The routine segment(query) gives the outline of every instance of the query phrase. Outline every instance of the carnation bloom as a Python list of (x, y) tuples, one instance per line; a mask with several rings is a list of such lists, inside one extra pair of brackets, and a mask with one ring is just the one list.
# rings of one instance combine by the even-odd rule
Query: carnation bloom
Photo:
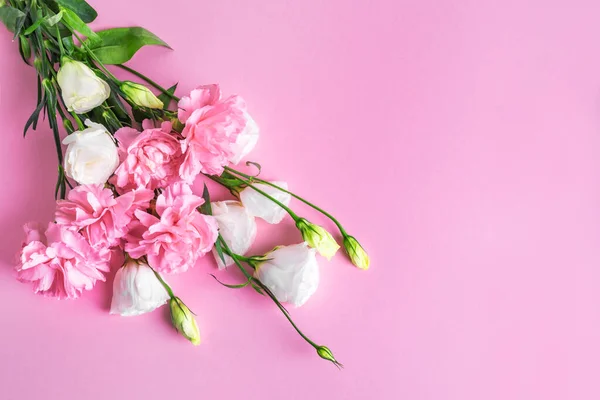
[(128, 227), (134, 216), (135, 209), (148, 209), (150, 201), (154, 196), (153, 191), (144, 189), (131, 191), (115, 198), (112, 191), (99, 185), (83, 185), (75, 188), (68, 193), (67, 200), (58, 200), (55, 217), (56, 223), (76, 231), (80, 231), (93, 247), (97, 249), (106, 248), (118, 245), (121, 238), (127, 233)]
[(126, 238), (125, 250), (135, 259), (146, 255), (150, 265), (159, 272), (164, 273), (184, 272), (189, 268), (193, 267), (199, 257), (211, 250), (218, 236), (218, 228), (215, 218), (198, 212), (196, 208), (205, 203), (203, 199), (193, 194), (190, 188), (187, 184), (180, 182), (169, 187), (156, 199), (156, 212), (158, 217), (138, 209), (135, 213), (137, 221), (132, 224), (132, 228)]
[(182, 148), (185, 154), (180, 170), (180, 176), (190, 183), (199, 173), (214, 174), (220, 174), (223, 170), (223, 166), (233, 159), (237, 162), (241, 158), (240, 153), (246, 154), (255, 146), (258, 128), (246, 110), (246, 104), (240, 96), (231, 96), (226, 99), (222, 100), (219, 85), (206, 85), (193, 90), (190, 95), (182, 98), (179, 103), (178, 119), (185, 124), (182, 134), (185, 138), (182, 144)]
[(150, 126), (150, 121), (146, 120), (144, 124), (144, 131), (140, 132), (134, 129), (125, 127), (120, 129), (114, 134), (119, 143), (119, 151), (122, 162), (115, 172), (115, 177), (112, 182), (118, 187), (125, 190), (140, 188), (154, 189), (167, 186), (179, 179), (179, 170), (182, 159), (181, 143), (172, 135), (172, 122), (163, 122), (160, 128), (154, 128)]
[(16, 268), (17, 272), (17, 279), (22, 282), (29, 282), (33, 284), (34, 292), (61, 299), (67, 298), (72, 299), (79, 297), (83, 290), (91, 290), (98, 279), (104, 282), (105, 278), (102, 273), (109, 270), (108, 252), (104, 251), (100, 252), (93, 249), (84, 237), (79, 233), (51, 222), (43, 233), (36, 224), (30, 224), (25, 225), (26, 238), (20, 256), (20, 261)]

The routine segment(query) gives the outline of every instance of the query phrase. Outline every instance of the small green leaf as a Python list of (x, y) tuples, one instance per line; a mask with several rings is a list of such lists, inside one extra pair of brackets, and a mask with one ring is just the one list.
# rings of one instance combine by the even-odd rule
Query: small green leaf
[(66, 24), (72, 29), (82, 34), (89, 39), (85, 42), (94, 43), (99, 43), (101, 40), (99, 36), (87, 26), (87, 24), (74, 12), (67, 8), (61, 6), (60, 9), (63, 13), (62, 21)]
[(119, 28), (109, 29), (97, 32), (97, 34), (100, 38), (102, 42), (92, 43), (87, 43), (102, 63), (111, 65), (118, 64), (122, 64), (130, 60), (138, 50), (147, 45), (156, 45), (166, 47), (170, 49), (169, 45), (152, 33), (145, 29), (140, 27), (131, 27), (129, 28)]
[(261, 174), (260, 173), (262, 168), (260, 164), (256, 162), (248, 161), (246, 162), (246, 166), (251, 166), (251, 165), (258, 169), (257, 173), (254, 176), (256, 177)]
[(74, 12), (82, 21), (86, 23), (90, 23), (94, 21), (98, 14), (86, 1), (82, 0), (53, 0), (58, 4)]
[[(158, 98), (164, 105), (163, 109), (168, 110), (168, 108), (172, 100), (172, 97), (168, 96), (168, 95), (164, 93), (160, 95), (159, 94)], [(166, 91), (172, 96), (174, 96), (174, 94), (178, 85), (177, 83), (170, 88)]]
[(202, 197), (204, 199), (204, 203), (200, 206), (200, 212), (203, 214), (208, 215), (212, 215), (212, 210), (211, 206), (210, 195), (207, 187), (205, 183), (204, 185)]
[(58, 13), (46, 19), (46, 24), (49, 26), (53, 26), (59, 22), (62, 18), (64, 14), (64, 13), (62, 10)]
[(223, 263), (224, 264), (226, 264), (222, 247), (220, 240), (217, 240), (214, 245), (215, 247), (215, 249), (219, 257)]
[(0, 21), (2, 21), (9, 31), (14, 33), (18, 31), (19, 27), (25, 19), (26, 15), (20, 10), (7, 5), (3, 5), (5, 6), (0, 7)]
[(247, 281), (241, 284), (236, 285), (226, 284), (220, 281), (214, 274), (210, 274), (217, 282), (224, 286), (228, 288), (234, 289), (238, 289), (246, 287), (247, 285), (251, 283), (251, 280), (247, 280)]
[(254, 290), (258, 293), (264, 296), (265, 295), (261, 288), (253, 282), (251, 284)]

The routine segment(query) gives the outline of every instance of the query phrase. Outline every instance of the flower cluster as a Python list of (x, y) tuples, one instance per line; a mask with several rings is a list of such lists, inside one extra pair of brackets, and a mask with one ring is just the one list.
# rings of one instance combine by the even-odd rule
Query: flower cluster
[[(61, 299), (75, 299), (104, 279), (111, 266), (111, 256), (120, 253), (126, 260), (114, 275), (111, 314), (134, 316), (150, 312), (168, 303), (173, 326), (194, 345), (200, 344), (199, 328), (188, 306), (176, 295), (163, 276), (189, 271), (208, 253), (212, 253), (219, 271), (232, 267), (243, 274), (245, 281), (237, 285), (223, 284), (235, 288), (250, 286), (273, 301), (291, 322), (291, 316), (281, 303), (303, 306), (317, 290), (319, 283), (318, 254), (329, 261), (341, 247), (335, 237), (326, 229), (296, 214), (289, 206), (294, 197), (331, 220), (339, 230), (341, 242), (351, 261), (360, 269), (369, 269), (369, 258), (359, 242), (330, 214), (289, 190), (287, 182), (265, 180), (238, 170), (234, 167), (253, 150), (259, 139), (259, 129), (241, 96), (223, 96), (217, 84), (199, 86), (181, 99), (175, 96), (176, 85), (167, 90), (140, 73), (122, 64), (130, 59), (121, 57), (129, 51), (105, 53), (97, 47), (109, 36), (112, 48), (126, 46), (133, 34), (126, 28), (94, 33), (81, 18), (89, 18), (91, 7), (86, 3), (84, 15), (79, 7), (82, 2), (75, 0), (68, 2), (57, 2), (55, 7), (41, 7), (34, 1), (25, 9), (22, 2), (0, 2), (3, 21), (18, 37), (22, 57), (36, 67), (41, 94), (38, 105), (25, 128), (35, 127), (43, 108), (54, 135), (59, 166), (54, 219), (44, 228), (31, 222), (25, 225), (25, 238), (16, 270), (19, 281), (31, 284), (36, 293)], [(275, 247), (270, 253), (248, 256), (260, 228), (257, 218), (275, 226), (287, 218), (298, 228), (300, 238), (296, 244)], [(206, 183), (201, 197), (191, 189), (198, 180), (214, 181), (228, 189), (236, 198), (211, 202)], [(160, 91), (158, 95), (143, 83), (119, 80), (106, 65), (117, 64)], [(311, 340), (294, 325), (302, 338), (314, 348), (320, 357), (340, 366), (330, 349)], [(136, 27), (137, 46), (165, 43), (148, 31), (141, 35)], [(72, 37), (60, 37), (63, 31), (84, 34), (88, 39), (77, 46)], [(59, 116), (68, 134), (60, 141)], [(58, 29), (52, 35), (47, 27), (50, 23)], [(28, 12), (36, 18), (24, 18)]]

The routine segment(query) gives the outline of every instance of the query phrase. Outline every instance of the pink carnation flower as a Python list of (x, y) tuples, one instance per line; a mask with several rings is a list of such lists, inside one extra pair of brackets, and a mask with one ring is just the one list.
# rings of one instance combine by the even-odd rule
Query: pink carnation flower
[(20, 256), (20, 262), (16, 268), (18, 281), (32, 283), (36, 293), (61, 299), (67, 298), (72, 299), (79, 297), (83, 290), (91, 290), (98, 279), (104, 282), (105, 278), (102, 272), (109, 271), (109, 251), (97, 251), (92, 248), (84, 237), (79, 233), (51, 222), (44, 233), (36, 225), (31, 223), (24, 226), (26, 237)]
[(247, 134), (257, 135), (257, 129), (256, 125), (246, 110), (246, 104), (240, 96), (231, 96), (226, 99), (222, 100), (219, 85), (206, 85), (193, 90), (190, 95), (182, 98), (179, 103), (178, 119), (186, 125), (182, 133), (185, 139), (182, 144), (184, 159), (179, 171), (181, 178), (191, 183), (200, 172), (215, 175), (222, 173), (223, 167), (232, 159), (242, 158), (237, 154), (243, 147), (245, 152), (249, 151), (247, 140), (239, 144), (237, 142), (240, 135), (246, 138)]
[(145, 189), (133, 190), (115, 198), (112, 191), (99, 185), (81, 185), (70, 191), (66, 200), (58, 200), (55, 217), (56, 223), (76, 231), (80, 231), (93, 247), (97, 249), (107, 248), (118, 245), (121, 238), (128, 232), (128, 226), (134, 217), (135, 210), (148, 208), (151, 200), (154, 196), (153, 191)]
[(150, 265), (161, 273), (183, 272), (194, 266), (198, 258), (210, 251), (218, 236), (218, 230), (216, 220), (211, 216), (204, 215), (198, 212), (196, 208), (205, 203), (203, 199), (193, 194), (189, 186), (180, 182), (169, 187), (159, 196), (156, 202), (156, 212), (159, 217), (140, 210), (136, 211), (135, 215), (139, 221), (132, 228), (126, 239), (125, 250), (135, 259), (146, 255)]
[(119, 151), (122, 162), (115, 172), (115, 176), (112, 181), (117, 187), (126, 190), (138, 188), (145, 188), (153, 190), (160, 187), (165, 187), (179, 179), (179, 170), (182, 160), (182, 151), (180, 142), (172, 135), (172, 124), (168, 122), (163, 122), (160, 128), (154, 128), (147, 119), (143, 124), (145, 130), (141, 133), (134, 129), (125, 127), (120, 129), (114, 134), (119, 143)]

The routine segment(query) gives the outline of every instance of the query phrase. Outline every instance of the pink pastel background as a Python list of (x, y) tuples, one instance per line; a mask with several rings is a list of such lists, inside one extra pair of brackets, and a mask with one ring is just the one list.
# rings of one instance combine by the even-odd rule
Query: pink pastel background
[[(297, 322), (316, 342), (330, 346), (346, 367), (342, 372), (317, 358), (270, 303), (250, 290), (233, 291), (220, 286), (208, 274), (216, 269), (208, 257), (191, 272), (169, 279), (177, 292), (197, 312), (204, 343), (196, 349), (172, 331), (166, 307), (148, 316), (126, 319), (107, 314), (112, 285), (102, 284), (79, 300), (58, 302), (37, 296), (13, 278), (12, 263), (22, 237), (20, 226), (28, 220), (48, 220), (52, 217), (56, 161), (51, 134), (46, 127), (22, 139), (22, 127), (35, 105), (34, 71), (23, 65), (9, 34), (0, 29), (0, 188), (0, 398), (4, 400), (55, 399), (459, 399), (600, 399), (600, 97), (600, 5), (599, 1), (435, 0), (172, 1), (155, 3), (139, 0), (91, 0), (101, 15), (94, 28), (142, 25), (158, 34), (176, 50), (145, 49), (130, 63), (166, 85), (179, 81), (182, 94), (201, 83), (221, 82), (224, 92), (243, 94), (262, 129), (262, 138), (252, 158), (262, 163), (264, 177), (288, 180), (291, 187), (336, 214), (371, 253), (373, 267), (366, 273), (353, 268), (343, 256), (323, 265), (320, 291), (302, 308), (292, 312)], [(261, 252), (276, 244), (297, 242), (299, 237), (290, 220), (276, 228), (260, 224), (261, 240), (254, 249)], [(330, 224), (294, 203), (298, 211), (333, 229)], [(240, 281), (235, 273), (218, 273), (223, 280)]]

